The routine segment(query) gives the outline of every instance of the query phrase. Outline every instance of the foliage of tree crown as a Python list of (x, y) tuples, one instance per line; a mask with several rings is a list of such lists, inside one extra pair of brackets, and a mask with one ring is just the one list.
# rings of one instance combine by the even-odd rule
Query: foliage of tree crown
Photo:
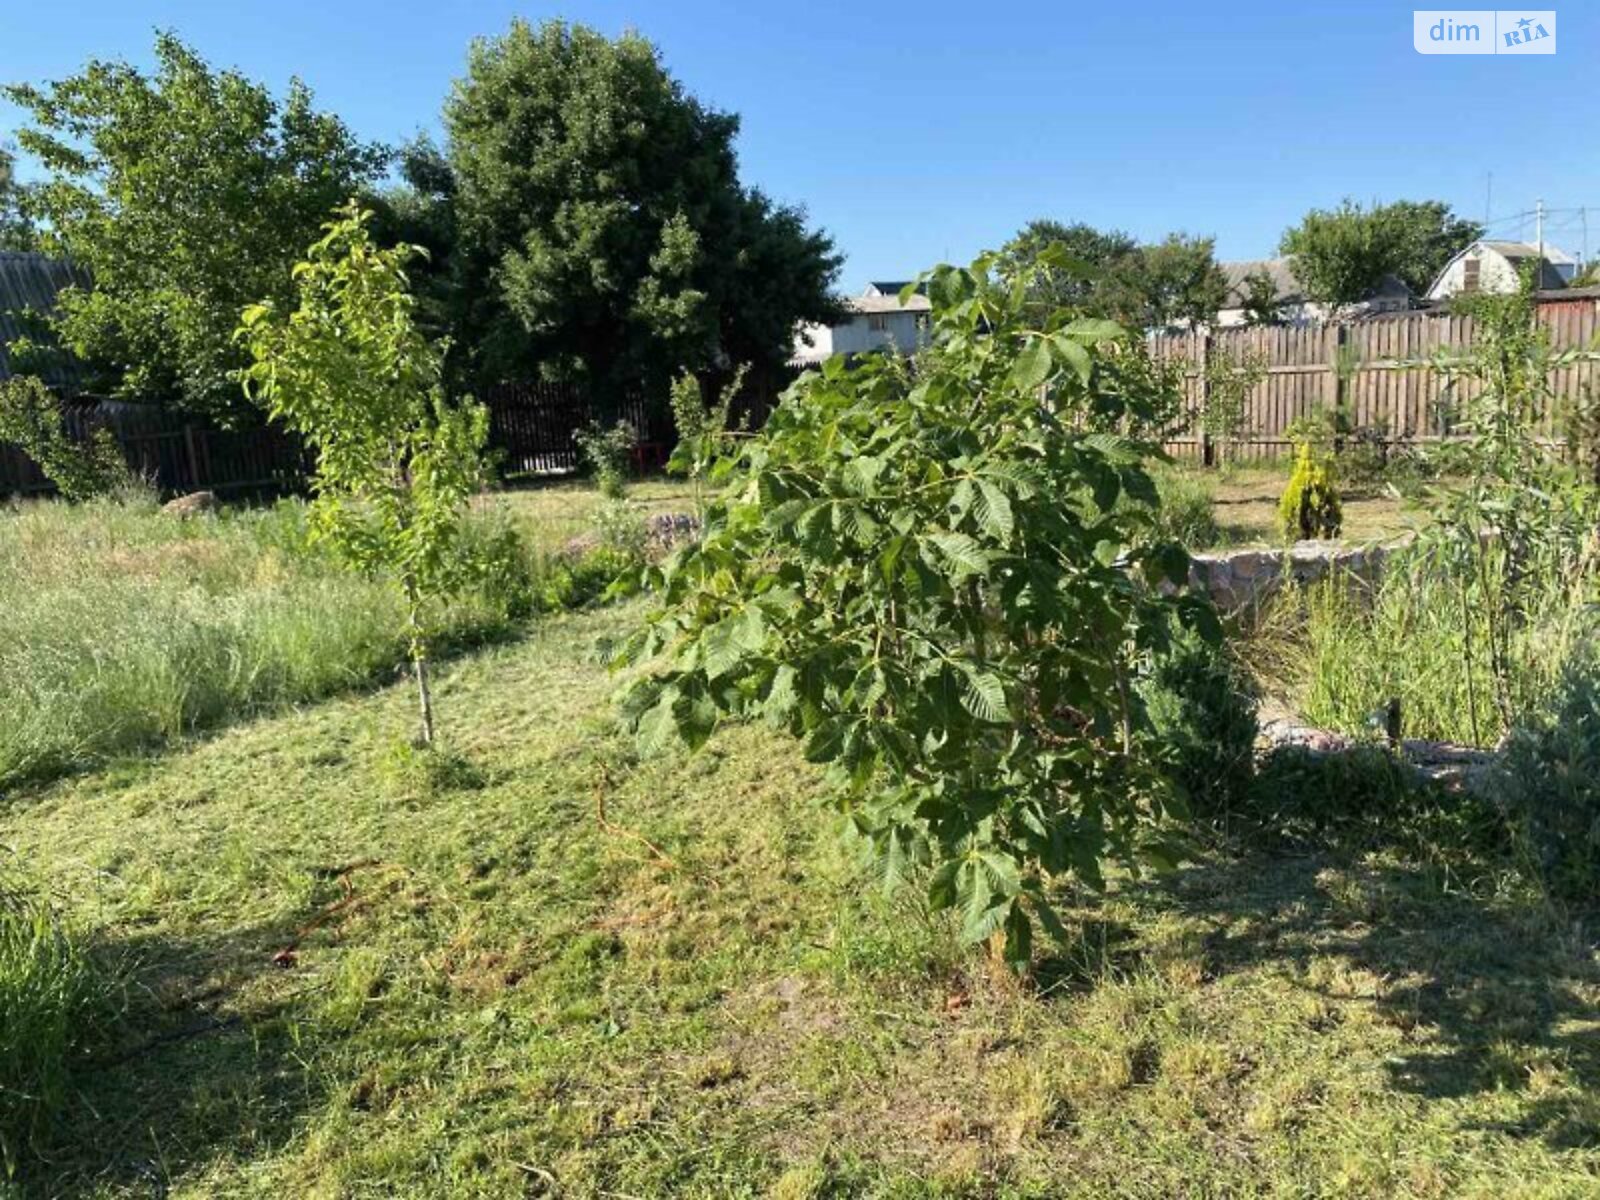
[(617, 651), (618, 662), (652, 661), (655, 671), (627, 688), (622, 701), (647, 753), (678, 739), (700, 746), (722, 718), (760, 715), (804, 740), (808, 758), (828, 765), (840, 807), (880, 853), (889, 883), (926, 864), (932, 904), (960, 908), (965, 936), (975, 941), (1002, 931), (1013, 962), (1027, 956), (1035, 916), (1059, 932), (1048, 901), (1052, 881), (1071, 876), (1098, 885), (1104, 859), (1165, 864), (1173, 853), (1166, 821), (1178, 807), (1134, 685), (1179, 621), (1214, 630), (1214, 615), (1201, 599), (1162, 595), (1158, 582), (1186, 579), (1187, 554), (1149, 533), (1157, 493), (1143, 464), (1151, 448), (1109, 431), (1141, 420), (1147, 398), (1123, 388), (1107, 396), (1101, 380), (1131, 345), (1113, 323), (1055, 312), (1042, 325), (1026, 321), (1028, 279), (994, 279), (990, 257), (967, 269), (939, 268), (929, 278), (936, 344), (910, 364), (889, 355), (830, 362), (796, 382), (758, 436), (744, 440), (710, 472), (725, 489), (708, 507), (705, 536), (650, 573), (662, 604)]
[(1346, 198), (1336, 210), (1311, 210), (1299, 225), (1283, 233), (1279, 253), (1292, 257), (1294, 276), (1312, 300), (1338, 305), (1357, 303), (1369, 297), (1388, 275), (1394, 275), (1418, 294), (1425, 291), (1452, 256), (1483, 235), (1483, 226), (1455, 215), (1447, 204), (1437, 201), (1398, 201), (1365, 208)]
[(1072, 308), (1083, 314), (1106, 317), (1138, 327), (1190, 326), (1213, 319), (1227, 299), (1227, 280), (1214, 258), (1214, 239), (1173, 233), (1157, 243), (1142, 246), (1124, 231), (1100, 231), (1084, 223), (1065, 225), (1052, 219), (1030, 221), (1001, 251), (1002, 267), (1013, 273), (1028, 272), (1030, 308), (1036, 314), (1046, 314), (1060, 308)]
[(411, 592), (447, 592), (462, 583), (470, 565), (459, 552), (459, 516), (466, 499), (482, 482), (482, 450), (488, 434), (487, 411), (471, 400), (450, 404), (441, 385), (442, 349), (418, 329), (404, 265), (416, 253), (412, 247), (379, 248), (368, 229), (371, 214), (351, 200), (294, 270), (299, 306), (287, 315), (270, 302), (247, 307), (238, 334), (253, 362), (242, 374), (246, 396), (265, 407), (271, 417), (303, 436), (316, 454), (314, 528), (365, 570), (394, 572)]
[(829, 320), (839, 311), (830, 293), (840, 261), (829, 238), (806, 227), (805, 215), (739, 183), (734, 145), (738, 118), (702, 104), (665, 70), (655, 46), (635, 33), (613, 40), (590, 28), (553, 20), (534, 27), (518, 19), (503, 36), (475, 41), (466, 73), (444, 106), (457, 219), (463, 342), (481, 374), (525, 373), (531, 366), (584, 379), (605, 396), (643, 385), (664, 392), (672, 373), (725, 361), (781, 365), (788, 355), (796, 321)]
[(338, 118), (314, 110), (310, 92), (296, 80), (280, 102), (264, 87), (232, 71), (216, 71), (170, 32), (156, 37), (153, 75), (121, 62), (91, 61), (79, 74), (45, 86), (12, 85), (2, 92), (32, 119), (17, 140), (50, 174), (24, 196), (28, 212), (45, 218), (44, 249), (70, 257), (93, 275), (93, 289), (67, 288), (54, 321), (58, 337), (92, 369), (91, 386), (120, 396), (169, 403), (211, 414), (238, 414), (243, 408), (232, 372), (244, 364), (231, 338), (241, 308), (264, 297), (290, 301), (289, 267), (335, 206), (381, 170), (387, 152), (356, 141)]

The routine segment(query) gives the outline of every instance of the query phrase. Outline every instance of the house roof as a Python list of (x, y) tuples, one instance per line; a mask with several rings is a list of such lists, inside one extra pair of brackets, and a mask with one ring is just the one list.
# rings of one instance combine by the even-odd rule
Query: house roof
[[(1274, 284), (1274, 298), (1279, 305), (1303, 303), (1306, 299), (1304, 290), (1294, 275), (1291, 258), (1280, 258), (1226, 262), (1218, 264), (1227, 280), (1228, 296), (1223, 308), (1242, 308), (1248, 295), (1248, 280), (1251, 275), (1265, 273)], [(1411, 294), (1409, 287), (1397, 276), (1390, 274), (1383, 277), (1367, 299), (1407, 297)]]
[[(1428, 290), (1430, 296), (1438, 289), (1454, 264), (1478, 249), (1488, 250), (1503, 257), (1519, 272), (1523, 263), (1539, 258), (1539, 248), (1535, 245), (1523, 242), (1491, 240), (1479, 240), (1470, 244), (1454, 255), (1440, 272)], [(1566, 264), (1576, 262), (1569, 255), (1547, 244), (1544, 248), (1544, 257), (1539, 266), (1536, 288), (1540, 290), (1554, 290), (1566, 287), (1566, 281), (1553, 263)]]
[(1287, 257), (1218, 263), (1227, 281), (1228, 297), (1225, 307), (1242, 307), (1248, 294), (1248, 280), (1250, 276), (1264, 273), (1273, 281), (1275, 298), (1280, 304), (1299, 301), (1304, 298), (1303, 290), (1293, 275), (1291, 261)]
[(923, 312), (930, 311), (932, 307), (931, 301), (924, 295), (913, 295), (906, 304), (901, 304), (896, 293), (886, 295), (867, 295), (846, 299), (843, 303), (847, 310), (859, 314), (878, 314), (898, 312)]
[[(1492, 249), (1511, 259), (1533, 258), (1539, 254), (1539, 247), (1532, 243), (1486, 239), (1475, 243)], [(1557, 265), (1575, 264), (1577, 260), (1571, 255), (1552, 244), (1546, 243), (1542, 250), (1546, 261)]]
[[(72, 263), (35, 252), (0, 252), (0, 379), (8, 378), (12, 373), (8, 344), (26, 333), (24, 312), (29, 309), (42, 314), (54, 310), (58, 293), (68, 286), (89, 286), (88, 273)], [(59, 387), (74, 387), (78, 381), (77, 369), (62, 356), (51, 356), (63, 360), (54, 370), (43, 372), (47, 383)]]
[[(861, 295), (866, 296), (896, 296), (905, 288), (911, 285), (912, 281), (906, 280), (896, 281), (870, 281)], [(926, 285), (918, 283), (918, 293), (925, 291)]]

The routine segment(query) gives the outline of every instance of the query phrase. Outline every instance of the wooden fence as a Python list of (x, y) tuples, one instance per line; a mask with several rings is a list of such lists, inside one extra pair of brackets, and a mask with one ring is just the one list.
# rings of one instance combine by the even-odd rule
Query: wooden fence
[[(1439, 311), (1416, 311), (1294, 327), (1231, 328), (1204, 332), (1156, 335), (1150, 339), (1152, 353), (1184, 364), (1186, 425), (1166, 447), (1177, 457), (1204, 462), (1271, 460), (1292, 448), (1287, 432), (1294, 421), (1319, 409), (1344, 411), (1353, 425), (1388, 441), (1424, 444), (1450, 437), (1453, 401), (1464, 397), (1465, 380), (1442, 373), (1432, 364), (1440, 351), (1459, 354), (1471, 348), (1474, 331), (1472, 318)], [(1554, 349), (1577, 352), (1570, 362), (1552, 372), (1551, 387), (1559, 397), (1577, 396), (1600, 385), (1600, 301), (1587, 297), (1540, 301), (1539, 316), (1550, 327)], [(1244, 399), (1240, 436), (1223, 443), (1207, 432), (1205, 416), (1211, 399), (1207, 365), (1241, 363), (1254, 358), (1264, 366), (1264, 375)], [(1552, 435), (1554, 414), (1543, 414), (1542, 433)]]
[[(85, 398), (63, 404), (64, 425), (69, 436), (84, 441), (100, 428), (111, 434), (132, 468), (168, 495), (207, 489), (221, 493), (280, 493), (303, 489), (313, 463), (301, 440), (273, 427), (230, 431), (153, 406)], [(540, 382), (500, 384), (478, 393), (490, 415), (490, 444), (506, 477), (523, 477), (570, 472), (580, 465), (575, 433), (600, 413), (585, 391), (575, 384)], [(669, 455), (674, 437), (668, 408), (635, 392), (609, 408), (607, 420), (625, 420), (638, 432), (635, 466), (642, 471), (661, 468)], [(0, 497), (48, 493), (53, 487), (38, 468), (19, 448), (0, 442)], [(759, 429), (774, 403), (781, 380), (747, 385), (734, 401), (732, 420)]]
[[(133, 470), (165, 493), (180, 494), (203, 489), (227, 493), (270, 493), (291, 491), (302, 487), (312, 463), (300, 440), (273, 428), (226, 430), (145, 406), (77, 399), (62, 406), (64, 427), (70, 437), (84, 442), (98, 430), (109, 432)], [(0, 443), (0, 497), (49, 493), (54, 488), (35, 463), (16, 446)]]

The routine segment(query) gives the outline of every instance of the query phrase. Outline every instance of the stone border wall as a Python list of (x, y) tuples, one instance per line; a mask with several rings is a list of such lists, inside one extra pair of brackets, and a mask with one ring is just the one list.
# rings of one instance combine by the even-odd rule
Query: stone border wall
[(1349, 575), (1373, 584), (1380, 578), (1389, 555), (1408, 546), (1410, 538), (1384, 543), (1354, 546), (1336, 542), (1302, 541), (1281, 549), (1256, 547), (1193, 554), (1189, 575), (1191, 587), (1205, 590), (1220, 610), (1234, 612), (1255, 606), (1285, 583), (1310, 584), (1336, 573)]

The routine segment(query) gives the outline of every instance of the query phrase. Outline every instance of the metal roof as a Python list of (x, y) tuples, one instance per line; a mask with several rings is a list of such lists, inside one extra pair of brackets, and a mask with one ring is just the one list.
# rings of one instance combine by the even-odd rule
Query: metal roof
[(926, 312), (932, 309), (931, 301), (925, 295), (913, 295), (906, 304), (901, 304), (897, 295), (866, 295), (847, 299), (842, 302), (847, 310), (859, 314), (878, 314), (900, 312)]
[[(86, 271), (67, 261), (34, 252), (0, 252), (0, 380), (13, 374), (7, 348), (10, 342), (26, 333), (23, 313), (29, 309), (45, 315), (54, 309), (58, 292), (71, 285), (88, 287), (90, 280)], [(78, 374), (75, 365), (64, 362), (60, 366), (42, 373), (53, 387), (72, 387), (78, 383)]]

